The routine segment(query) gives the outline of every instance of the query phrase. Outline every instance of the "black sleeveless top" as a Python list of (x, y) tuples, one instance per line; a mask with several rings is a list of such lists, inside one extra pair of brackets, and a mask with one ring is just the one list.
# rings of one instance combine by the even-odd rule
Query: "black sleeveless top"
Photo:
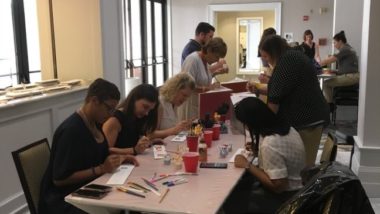
[(118, 135), (116, 140), (115, 147), (120, 148), (129, 148), (134, 147), (137, 143), (140, 137), (140, 136), (144, 135), (143, 131), (142, 130), (143, 125), (143, 121), (142, 119), (138, 119), (134, 117), (127, 117), (122, 111), (118, 110), (116, 110), (113, 116), (120, 122), (121, 126), (121, 130)]
[(305, 56), (306, 54), (310, 59), (314, 59), (315, 53), (315, 44), (313, 41), (312, 46), (313, 47), (311, 47), (305, 43), (303, 41), (302, 46)]

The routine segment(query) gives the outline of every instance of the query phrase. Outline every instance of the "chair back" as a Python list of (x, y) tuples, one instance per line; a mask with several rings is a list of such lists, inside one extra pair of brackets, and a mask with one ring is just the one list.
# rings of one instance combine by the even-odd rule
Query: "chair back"
[(39, 196), (40, 192), (40, 184), (43, 176), (48, 165), (49, 160), (50, 156), (50, 147), (46, 138), (33, 143), (28, 145), (17, 150), (12, 152), (12, 154), (19, 177), (28, 205), (31, 214), (36, 214), (38, 209)]
[(335, 160), (337, 153), (337, 139), (333, 134), (329, 132), (326, 140), (324, 143), (323, 150), (320, 159), (320, 163), (322, 163), (328, 161), (335, 161)]

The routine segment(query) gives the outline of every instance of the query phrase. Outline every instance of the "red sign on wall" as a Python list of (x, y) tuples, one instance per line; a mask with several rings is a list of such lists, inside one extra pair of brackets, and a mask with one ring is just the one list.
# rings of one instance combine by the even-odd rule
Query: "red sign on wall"
[(305, 15), (303, 17), (303, 21), (308, 21), (309, 20), (309, 16)]

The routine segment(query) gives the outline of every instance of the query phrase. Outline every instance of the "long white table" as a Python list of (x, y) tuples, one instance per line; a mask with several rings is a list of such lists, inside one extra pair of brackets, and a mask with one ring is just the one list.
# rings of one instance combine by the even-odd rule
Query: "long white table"
[[(101, 200), (89, 199), (68, 195), (64, 200), (90, 213), (113, 213), (122, 210), (132, 210), (161, 213), (194, 213), (201, 214), (216, 213), (219, 209), (243, 173), (244, 169), (234, 167), (233, 163), (229, 163), (227, 169), (212, 169), (198, 168), (198, 175), (185, 175), (189, 182), (171, 187), (167, 195), (161, 203), (159, 203), (160, 197), (151, 192), (146, 194), (147, 198), (141, 198), (118, 191), (114, 187), (113, 191)], [(127, 181), (132, 181), (146, 186), (140, 177), (150, 179), (154, 173), (161, 174), (176, 172), (173, 165), (164, 165), (163, 160), (154, 160), (152, 149), (148, 149), (144, 154), (136, 156), (141, 166), (134, 168)], [(228, 162), (238, 148), (242, 148), (244, 144), (244, 135), (234, 135), (230, 134), (221, 134), (220, 140), (214, 141), (212, 147), (208, 149), (208, 162)], [(224, 144), (233, 144), (233, 151), (229, 153), (226, 158), (220, 158), (217, 146)], [(171, 142), (169, 136), (165, 141), (167, 144), (166, 149), (171, 151), (176, 150), (177, 146), (187, 142)], [(105, 174), (92, 183), (105, 184), (111, 175)], [(162, 194), (167, 187), (161, 183), (171, 178), (156, 182)]]
[(320, 86), (323, 91), (323, 85), (325, 80), (335, 78), (338, 76), (334, 73), (323, 73), (318, 75), (317, 76), (317, 77), (320, 82)]

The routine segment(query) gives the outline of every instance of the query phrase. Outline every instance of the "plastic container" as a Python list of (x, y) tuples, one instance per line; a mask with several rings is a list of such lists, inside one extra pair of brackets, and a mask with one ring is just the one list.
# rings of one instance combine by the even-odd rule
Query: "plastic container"
[(198, 166), (199, 154), (196, 152), (186, 152), (188, 153), (184, 153), (183, 156), (182, 156), (185, 168), (185, 172), (194, 173), (196, 173), (198, 168)]
[(198, 148), (198, 136), (187, 136), (186, 141), (187, 141), (187, 145), (189, 149), (190, 152), (197, 152)]

